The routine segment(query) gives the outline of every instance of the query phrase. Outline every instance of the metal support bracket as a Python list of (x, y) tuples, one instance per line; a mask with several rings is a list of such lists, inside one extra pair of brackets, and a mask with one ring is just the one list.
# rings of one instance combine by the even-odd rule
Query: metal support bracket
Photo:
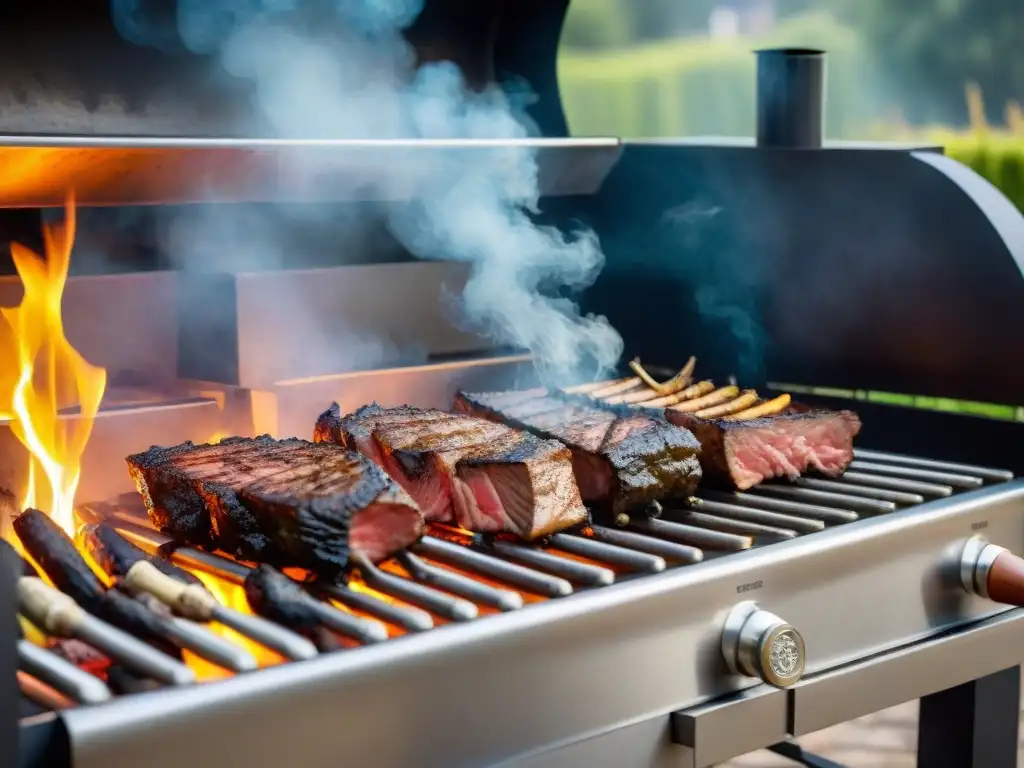
[(806, 751), (796, 743), (791, 741), (786, 741), (770, 746), (768, 750), (807, 768), (847, 768), (841, 764), (816, 754)]

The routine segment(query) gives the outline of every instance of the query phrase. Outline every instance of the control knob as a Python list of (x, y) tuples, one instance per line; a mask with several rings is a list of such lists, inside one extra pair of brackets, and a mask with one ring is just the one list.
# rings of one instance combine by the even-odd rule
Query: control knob
[(795, 628), (776, 615), (760, 608), (753, 602), (743, 602), (734, 607), (726, 619), (722, 637), (722, 653), (731, 672), (759, 679), (766, 683), (781, 688), (793, 685), (799, 681), (804, 671), (805, 659), (805, 646), (802, 636)]
[(1000, 546), (990, 543), (983, 536), (973, 536), (965, 543), (960, 560), (960, 580), (966, 591), (1005, 605), (1024, 606), (1024, 560)]

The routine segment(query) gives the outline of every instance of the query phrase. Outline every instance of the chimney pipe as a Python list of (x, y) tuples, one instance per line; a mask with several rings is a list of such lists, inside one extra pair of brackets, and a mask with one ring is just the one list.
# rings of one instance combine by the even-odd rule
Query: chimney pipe
[(758, 147), (808, 149), (821, 148), (823, 140), (825, 65), (825, 51), (811, 49), (788, 48), (757, 50), (757, 143)]

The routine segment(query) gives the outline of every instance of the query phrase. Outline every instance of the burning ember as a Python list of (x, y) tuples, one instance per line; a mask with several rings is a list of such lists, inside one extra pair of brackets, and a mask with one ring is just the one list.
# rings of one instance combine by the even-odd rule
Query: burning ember
[[(10, 420), (13, 432), (30, 453), (29, 475), (20, 508), (33, 507), (49, 511), (54, 520), (68, 533), (73, 532), (73, 505), (80, 477), (80, 461), (105, 389), (106, 371), (87, 362), (66, 339), (62, 316), (62, 297), (67, 278), (75, 233), (75, 204), (69, 195), (63, 223), (43, 225), (45, 257), (17, 243), (11, 246), (12, 258), (25, 292), (18, 307), (0, 309), (0, 362), (0, 417)], [(75, 418), (62, 418), (67, 409), (76, 409)]]

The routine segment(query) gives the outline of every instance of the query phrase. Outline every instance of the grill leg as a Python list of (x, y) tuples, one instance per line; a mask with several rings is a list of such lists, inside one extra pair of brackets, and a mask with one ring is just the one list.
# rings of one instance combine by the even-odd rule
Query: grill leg
[(918, 735), (918, 768), (1016, 768), (1020, 714), (1020, 669), (1019, 665), (921, 699)]
[(787, 741), (772, 745), (768, 750), (807, 768), (846, 768), (843, 765), (816, 754), (803, 750), (796, 742)]

